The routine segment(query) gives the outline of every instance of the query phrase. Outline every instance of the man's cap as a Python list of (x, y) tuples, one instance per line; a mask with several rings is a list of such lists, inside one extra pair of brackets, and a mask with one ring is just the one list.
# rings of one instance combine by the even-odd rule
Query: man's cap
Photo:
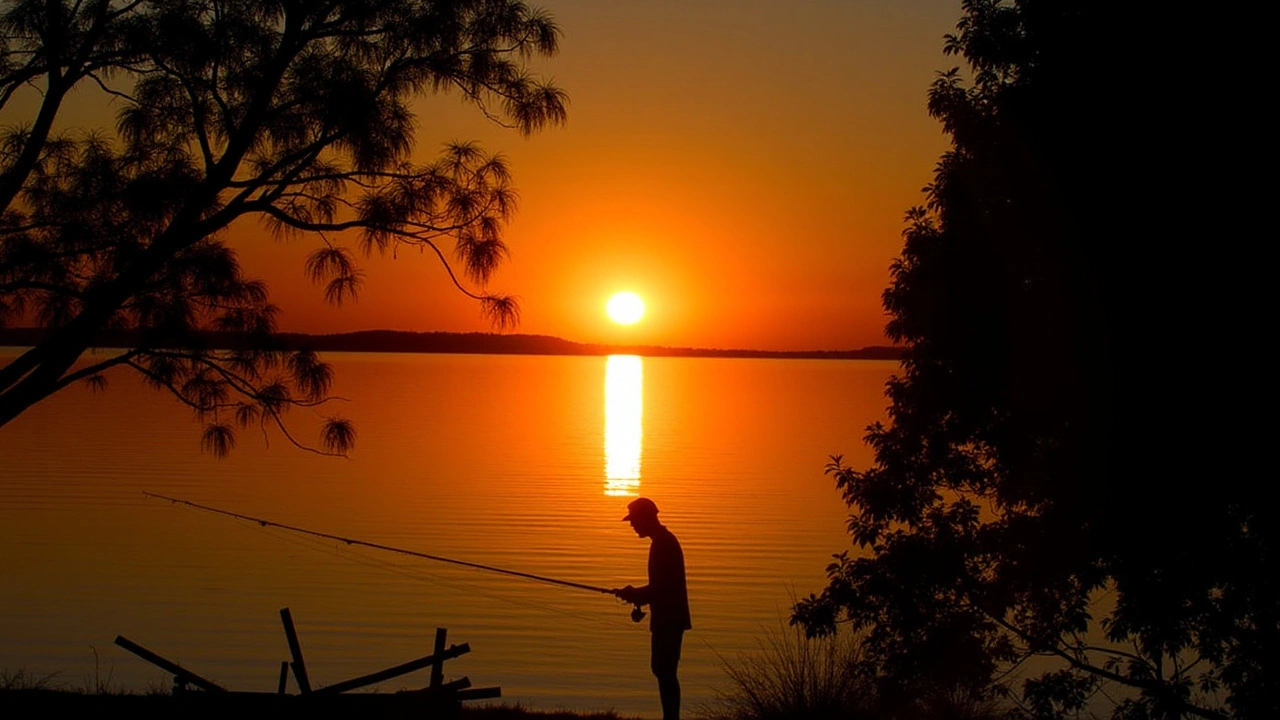
[(657, 515), (659, 511), (655, 503), (649, 499), (644, 497), (640, 497), (628, 504), (628, 514), (623, 519), (623, 521), (628, 521), (635, 517), (653, 517)]

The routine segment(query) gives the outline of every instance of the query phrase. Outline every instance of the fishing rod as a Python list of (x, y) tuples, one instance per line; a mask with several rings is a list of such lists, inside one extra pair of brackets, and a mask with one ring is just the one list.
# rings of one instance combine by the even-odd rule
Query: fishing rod
[[(269, 527), (359, 546), (445, 563), (551, 584), (616, 596), (616, 592), (611, 589), (477, 563), (445, 557), (337, 535), (285, 524), (147, 491), (141, 491), (145, 497), (164, 500), (196, 509), (256, 523), (263, 527)], [(646, 615), (636, 604), (631, 614), (633, 621), (638, 622)]]

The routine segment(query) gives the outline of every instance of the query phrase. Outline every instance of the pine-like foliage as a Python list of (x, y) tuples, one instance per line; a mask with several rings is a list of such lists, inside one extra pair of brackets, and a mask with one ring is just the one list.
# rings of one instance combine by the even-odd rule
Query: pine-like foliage
[[(1276, 567), (1276, 513), (1249, 469), (1249, 430), (1226, 425), (1245, 399), (1217, 373), (1212, 353), (1174, 345), (1189, 316), (1226, 306), (1239, 315), (1251, 308), (1217, 280), (1213, 255), (1178, 257), (1175, 244), (1195, 241), (1233, 211), (1206, 168), (1220, 167), (1240, 110), (1207, 73), (1161, 73), (1168, 30), (1157, 22), (1165, 13), (1145, 4), (1066, 0), (965, 0), (963, 17), (945, 49), (967, 65), (939, 75), (927, 104), (953, 143), (938, 165), (924, 205), (908, 212), (904, 246), (884, 296), (889, 335), (906, 349), (901, 372), (889, 382), (890, 422), (868, 428), (875, 464), (853, 469), (836, 456), (828, 468), (852, 510), (848, 528), (857, 549), (837, 555), (825, 590), (796, 604), (794, 619), (812, 633), (829, 633), (843, 620), (867, 632), (864, 650), (884, 686), (909, 699), (937, 686), (1005, 691), (1029, 717), (1046, 718), (1109, 706), (1117, 718), (1275, 718), (1280, 690), (1280, 598)], [(1216, 38), (1212, 12), (1196, 16), (1198, 39)], [(1214, 55), (1206, 67), (1228, 64)]]
[[(527, 61), (556, 53), (559, 31), (547, 14), (515, 0), (90, 0), (28, 0), (0, 5), (0, 108), (11, 110), (25, 85), (40, 89), (30, 122), (5, 129), (0, 141), (0, 323), (32, 322), (50, 330), (46, 339), (0, 370), (0, 426), (71, 382), (86, 378), (100, 389), (105, 369), (127, 365), (192, 408), (204, 424), (203, 447), (221, 456), (235, 446), (235, 428), (267, 423), (287, 432), (280, 415), (291, 407), (324, 404), (332, 381), (329, 368), (308, 351), (285, 347), (275, 339), (275, 314), (263, 284), (246, 275), (224, 240), (233, 223), (256, 220), (282, 235), (305, 236), (317, 244), (305, 268), (332, 304), (352, 300), (362, 285), (358, 253), (389, 252), (404, 244), (427, 250), (444, 264), (453, 282), (499, 327), (515, 323), (519, 310), (512, 297), (470, 290), (463, 279), (483, 285), (508, 253), (501, 234), (517, 203), (505, 160), (472, 144), (451, 143), (434, 163), (414, 164), (414, 99), (438, 92), (458, 92), (491, 118), (526, 133), (565, 120), (565, 93), (529, 74)], [(116, 127), (58, 136), (54, 122), (69, 91), (85, 83), (109, 92), (118, 110)], [(110, 359), (78, 362), (104, 330), (134, 338), (136, 346)], [(321, 451), (343, 453), (350, 447), (355, 431), (336, 416), (322, 429)]]

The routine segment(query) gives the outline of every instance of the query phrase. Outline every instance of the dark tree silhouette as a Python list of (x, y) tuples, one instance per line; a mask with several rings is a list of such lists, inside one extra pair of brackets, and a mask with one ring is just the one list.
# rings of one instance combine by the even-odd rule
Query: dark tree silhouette
[[(104, 369), (126, 365), (194, 409), (204, 425), (204, 447), (223, 455), (234, 445), (236, 427), (280, 422), (288, 407), (323, 403), (330, 385), (330, 369), (311, 352), (286, 348), (274, 338), (276, 313), (263, 284), (245, 275), (224, 239), (235, 223), (259, 219), (280, 235), (303, 234), (318, 241), (305, 269), (335, 304), (353, 297), (362, 283), (351, 240), (364, 252), (387, 252), (406, 244), (427, 250), (445, 264), (453, 281), (500, 327), (517, 320), (513, 298), (468, 290), (451, 265), (455, 257), (467, 278), (482, 285), (507, 253), (500, 234), (516, 203), (504, 159), (466, 143), (449, 145), (437, 161), (421, 166), (409, 161), (415, 138), (410, 102), (431, 92), (461, 92), (489, 118), (527, 133), (565, 119), (564, 92), (528, 74), (527, 60), (556, 53), (559, 31), (548, 15), (517, 0), (169, 0), (31, 0), (4, 3), (0, 18), (0, 101), (13, 108), (26, 85), (40, 94), (31, 124), (5, 130), (0, 150), (0, 322), (33, 319), (50, 330), (46, 339), (0, 369), (0, 427), (64, 386), (83, 379), (101, 388)], [(119, 108), (116, 130), (58, 135), (51, 130), (67, 92), (85, 83), (107, 92)], [(79, 362), (96, 337), (107, 331), (127, 331), (137, 344), (118, 356)], [(345, 452), (355, 436), (348, 422), (331, 417), (320, 438), (325, 452)]]
[[(1232, 167), (1220, 154), (1240, 144), (1239, 108), (1216, 86), (1162, 73), (1154, 62), (1168, 36), (1142, 4), (1045, 0), (966, 0), (962, 19), (945, 47), (968, 64), (938, 77), (927, 106), (952, 140), (920, 207), (908, 212), (905, 244), (884, 297), (889, 335), (906, 348), (902, 369), (888, 384), (890, 424), (869, 427), (874, 466), (852, 469), (835, 456), (828, 469), (852, 510), (848, 528), (858, 550), (837, 555), (825, 590), (796, 604), (792, 620), (821, 635), (845, 620), (867, 631), (865, 647), (888, 695), (898, 691), (904, 702), (932, 687), (1005, 690), (1032, 717), (1056, 717), (1094, 702), (1101, 688), (1112, 687), (1116, 718), (1275, 717), (1280, 693), (1280, 597), (1277, 593), (1275, 511), (1264, 499), (1247, 447), (1257, 433), (1229, 423), (1243, 416), (1241, 394), (1223, 379), (1211, 350), (1175, 345), (1186, 319), (1225, 307), (1244, 316), (1250, 302), (1214, 276), (1224, 265), (1210, 254), (1178, 256), (1177, 243), (1201, 238), (1231, 213), (1218, 173)], [(1199, 38), (1215, 38), (1212, 19), (1196, 14)], [(1215, 54), (1207, 67), (1230, 64)]]

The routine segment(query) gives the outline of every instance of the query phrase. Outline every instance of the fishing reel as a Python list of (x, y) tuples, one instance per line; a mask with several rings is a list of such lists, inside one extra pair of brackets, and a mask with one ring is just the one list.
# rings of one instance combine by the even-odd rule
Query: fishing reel
[(636, 623), (640, 622), (646, 617), (646, 613), (642, 608), (641, 603), (637, 602), (633, 599), (634, 588), (629, 585), (624, 588), (606, 591), (623, 601), (634, 606), (630, 614), (631, 620)]

